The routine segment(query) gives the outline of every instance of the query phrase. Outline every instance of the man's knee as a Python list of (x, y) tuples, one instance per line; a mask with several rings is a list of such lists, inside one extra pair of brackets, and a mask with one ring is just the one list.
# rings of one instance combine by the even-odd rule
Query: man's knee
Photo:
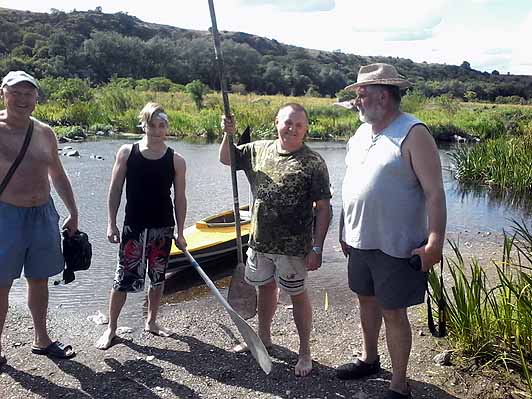
[(401, 308), (397, 309), (383, 309), (383, 317), (386, 325), (390, 326), (395, 326), (408, 325), (409, 323), (407, 312), (407, 308)]
[(292, 303), (295, 306), (299, 304), (303, 304), (309, 301), (308, 295), (306, 289), (302, 292), (297, 294), (291, 295), (290, 296)]
[(37, 289), (48, 288), (48, 278), (42, 279), (37, 279), (27, 278), (27, 281), (29, 289)]
[(368, 296), (357, 294), (358, 302), (359, 300), (359, 305), (365, 307), (380, 307), (380, 306), (377, 301), (375, 296)]
[(269, 282), (258, 286), (259, 294), (260, 295), (267, 295), (271, 294), (272, 295), (277, 293), (277, 285), (274, 280), (273, 280)]

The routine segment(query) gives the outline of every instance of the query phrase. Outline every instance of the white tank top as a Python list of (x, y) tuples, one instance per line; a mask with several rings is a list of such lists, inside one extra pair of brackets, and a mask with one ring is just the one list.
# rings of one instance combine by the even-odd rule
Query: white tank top
[(427, 217), (425, 205), (425, 197), (421, 186), (409, 163), (402, 158), (401, 151), (402, 144), (414, 125), (424, 124), (411, 114), (401, 113), (391, 124), (378, 135), (373, 136), (371, 126), (366, 123), (362, 124), (347, 144), (346, 171), (342, 187), (342, 197), (344, 217), (344, 227), (341, 238), (352, 247), (360, 249), (378, 249), (391, 256), (401, 258), (409, 258), (412, 249), (419, 247), (427, 235)]

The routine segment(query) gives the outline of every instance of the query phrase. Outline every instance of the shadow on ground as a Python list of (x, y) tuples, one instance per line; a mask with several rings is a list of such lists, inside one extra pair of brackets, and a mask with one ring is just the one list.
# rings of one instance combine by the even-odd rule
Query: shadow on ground
[[(114, 346), (122, 344), (137, 354), (136, 359), (122, 361), (112, 358), (105, 358), (104, 362), (111, 370), (98, 372), (77, 361), (54, 361), (60, 370), (79, 381), (80, 389), (70, 388), (55, 384), (48, 379), (17, 370), (8, 366), (3, 370), (27, 390), (43, 397), (110, 398), (124, 398), (128, 397), (159, 398), (163, 391), (179, 398), (200, 398), (205, 396), (199, 394), (196, 390), (177, 381), (184, 377), (183, 368), (188, 374), (207, 380), (215, 380), (225, 385), (246, 388), (247, 392), (260, 392), (280, 398), (301, 398), (305, 397), (324, 398), (350, 398), (354, 397), (377, 398), (384, 396), (389, 383), (390, 373), (384, 370), (375, 378), (359, 381), (341, 381), (335, 378), (334, 368), (315, 362), (311, 378), (298, 378), (293, 375), (293, 368), (297, 360), (297, 353), (275, 345), (271, 351), (273, 363), (272, 373), (268, 376), (263, 373), (249, 354), (234, 354), (189, 336), (178, 335), (174, 339), (187, 345), (188, 351), (166, 349), (150, 346), (142, 346), (132, 341), (119, 338), (115, 340)], [(439, 399), (451, 399), (455, 397), (430, 384), (411, 381), (414, 397), (429, 397)], [(156, 365), (146, 360), (147, 356), (153, 356), (155, 361), (168, 363), (170, 367)], [(176, 378), (168, 378), (169, 369), (174, 370)], [(430, 396), (425, 396), (426, 392), (430, 392)]]

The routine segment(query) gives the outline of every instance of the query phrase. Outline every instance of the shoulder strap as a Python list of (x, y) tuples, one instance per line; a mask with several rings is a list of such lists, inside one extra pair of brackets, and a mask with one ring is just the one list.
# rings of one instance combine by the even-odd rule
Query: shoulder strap
[(427, 293), (427, 312), (428, 324), (429, 330), (433, 336), (438, 337), (444, 337), (447, 335), (446, 326), (446, 302), (444, 285), (443, 276), (443, 255), (440, 261), (440, 289), (439, 296), (436, 297), (438, 302), (438, 329), (436, 329), (432, 313), (432, 309), (430, 297), (430, 292)]
[(34, 121), (30, 118), (30, 124), (27, 131), (23, 144), (20, 151), (15, 160), (8, 171), (1, 184), (0, 185), (0, 195), (1, 195), (15, 172), (24, 157), (30, 142), (33, 133)]

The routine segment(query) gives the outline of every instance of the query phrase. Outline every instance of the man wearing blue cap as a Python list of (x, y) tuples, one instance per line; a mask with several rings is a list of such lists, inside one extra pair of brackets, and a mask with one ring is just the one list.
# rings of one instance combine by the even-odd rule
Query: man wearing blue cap
[[(20, 277), (23, 268), (28, 285), (28, 303), (34, 326), (34, 339), (31, 349), (33, 353), (61, 358), (71, 358), (75, 353), (70, 345), (65, 345), (58, 341), (52, 342), (47, 332), (48, 278), (61, 272), (64, 266), (60, 242), (59, 217), (50, 194), (50, 180), (69, 213), (61, 228), (72, 234), (78, 230), (78, 213), (71, 185), (58, 155), (56, 135), (49, 126), (31, 117), (37, 102), (39, 85), (35, 78), (23, 71), (11, 71), (2, 80), (0, 91), (5, 107), (0, 112), (0, 294), (0, 337), (5, 321), (8, 308), (8, 297), (13, 281)], [(0, 365), (7, 363), (4, 355), (0, 353)], [(15, 169), (16, 161), (23, 153), (22, 159)], [(20, 150), (29, 142), (25, 153)]]

